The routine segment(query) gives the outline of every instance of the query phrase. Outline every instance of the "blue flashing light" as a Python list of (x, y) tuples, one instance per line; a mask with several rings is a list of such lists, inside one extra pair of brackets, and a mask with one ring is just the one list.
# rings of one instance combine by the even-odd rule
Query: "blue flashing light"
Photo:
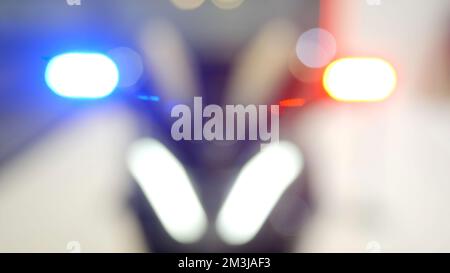
[(68, 98), (83, 99), (96, 99), (105, 97), (111, 94), (117, 86), (119, 81), (119, 72), (115, 63), (106, 55), (98, 53), (81, 53), (75, 52), (73, 53), (67, 53), (56, 56), (50, 60), (46, 68), (45, 75), (45, 80), (49, 88), (57, 95)]

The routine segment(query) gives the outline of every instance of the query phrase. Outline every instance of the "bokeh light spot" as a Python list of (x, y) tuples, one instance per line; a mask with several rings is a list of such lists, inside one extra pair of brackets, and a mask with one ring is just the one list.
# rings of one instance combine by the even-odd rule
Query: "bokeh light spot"
[(303, 33), (300, 37), (297, 42), (296, 49), (297, 56), (302, 63), (306, 66), (312, 68), (320, 68), (326, 66), (334, 57), (336, 53), (336, 41), (333, 35), (329, 32), (323, 29), (319, 28), (313, 28)]

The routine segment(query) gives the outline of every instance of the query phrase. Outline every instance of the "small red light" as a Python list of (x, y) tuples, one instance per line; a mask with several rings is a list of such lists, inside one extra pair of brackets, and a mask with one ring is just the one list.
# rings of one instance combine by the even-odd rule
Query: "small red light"
[(282, 107), (299, 107), (303, 106), (306, 102), (305, 99), (299, 98), (293, 98), (289, 99), (286, 99), (279, 102), (279, 105)]

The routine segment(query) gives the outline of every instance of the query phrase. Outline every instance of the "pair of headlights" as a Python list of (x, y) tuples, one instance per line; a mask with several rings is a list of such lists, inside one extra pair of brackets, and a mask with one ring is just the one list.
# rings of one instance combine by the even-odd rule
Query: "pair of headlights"
[[(286, 189), (293, 183), (302, 171), (304, 164), (302, 154), (296, 146), (288, 142), (275, 142), (267, 145), (257, 154), (244, 165), (237, 177), (220, 210), (215, 223), (216, 232), (226, 243), (234, 245), (244, 244), (252, 240), (257, 234)], [(200, 240), (208, 228), (208, 219), (189, 177), (182, 165), (172, 153), (163, 145), (156, 140), (150, 139), (143, 139), (132, 145), (128, 157), (128, 166), (131, 173), (141, 188), (164, 228), (171, 237), (181, 243), (192, 243)]]

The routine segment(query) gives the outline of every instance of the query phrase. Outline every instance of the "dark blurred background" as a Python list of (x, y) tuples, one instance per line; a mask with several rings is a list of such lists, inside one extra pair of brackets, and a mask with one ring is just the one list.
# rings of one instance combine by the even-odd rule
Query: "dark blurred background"
[[(448, 208), (450, 147), (448, 66), (449, 62), (449, 6), (446, 0), (419, 1), (393, 0), (314, 0), (194, 0), (122, 1), (6, 0), (0, 2), (0, 227), (0, 252), (29, 252), (260, 251), (346, 252), (387, 251), (450, 251)], [(280, 105), (280, 139), (292, 143), (304, 161), (299, 172), (274, 206), (260, 231), (249, 242), (233, 245), (220, 238), (214, 228), (220, 209), (242, 169), (261, 153), (259, 141), (174, 141), (170, 134), (170, 110), (177, 104), (192, 105), (193, 96), (201, 96), (205, 104), (237, 104)], [(182, 243), (166, 232), (128, 162), (130, 147), (140, 139), (152, 139), (164, 144), (183, 166), (205, 212), (208, 226), (203, 237), (194, 243)], [(82, 100), (58, 96), (46, 85), (45, 70), (51, 58), (66, 52), (98, 52), (109, 56), (117, 65), (120, 75), (118, 86), (110, 96), (96, 100)], [(332, 99), (325, 89), (324, 70), (332, 61), (348, 57), (375, 57), (389, 62), (396, 71), (396, 87), (384, 100), (359, 102)], [(275, 157), (262, 175), (280, 169), (287, 159)], [(250, 204), (264, 194), (256, 189), (245, 199)], [(375, 71), (371, 76), (379, 82), (384, 80)]]

